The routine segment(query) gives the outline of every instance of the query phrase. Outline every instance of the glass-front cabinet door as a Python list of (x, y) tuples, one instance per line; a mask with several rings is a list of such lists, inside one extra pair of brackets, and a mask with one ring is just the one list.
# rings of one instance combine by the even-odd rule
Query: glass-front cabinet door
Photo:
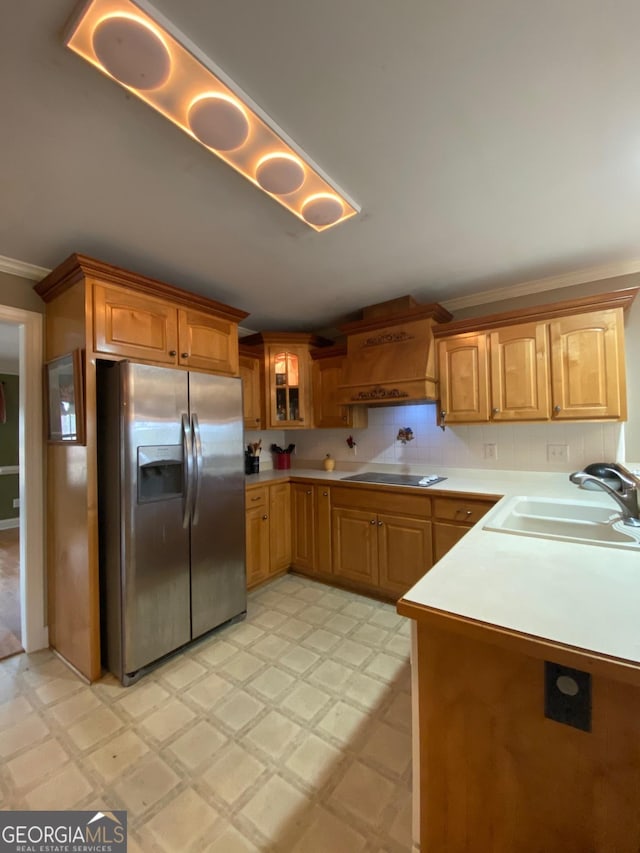
[(271, 427), (298, 426), (310, 426), (307, 409), (308, 387), (308, 348), (296, 347), (283, 348), (282, 346), (275, 345), (270, 348), (270, 371), (271, 409), (270, 413)]

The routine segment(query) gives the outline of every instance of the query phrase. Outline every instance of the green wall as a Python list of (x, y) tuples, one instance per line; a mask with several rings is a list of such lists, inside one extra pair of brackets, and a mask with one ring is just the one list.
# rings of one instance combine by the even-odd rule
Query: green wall
[[(0, 467), (18, 465), (19, 455), (19, 435), (18, 431), (19, 413), (19, 376), (0, 373), (0, 382), (4, 383), (4, 390), (7, 418), (6, 423), (0, 423)], [(13, 507), (13, 502), (19, 495), (18, 474), (0, 475), (0, 520), (19, 517), (19, 510)]]

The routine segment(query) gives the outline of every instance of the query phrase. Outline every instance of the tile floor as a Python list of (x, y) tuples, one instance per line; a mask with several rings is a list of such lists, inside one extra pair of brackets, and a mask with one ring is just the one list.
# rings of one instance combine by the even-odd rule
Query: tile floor
[(410, 850), (411, 800), (409, 625), (393, 607), (289, 574), (250, 594), (248, 619), (196, 644), (131, 687), (123, 689), (111, 675), (90, 687), (83, 684), (49, 651), (0, 661), (0, 808), (37, 809), (127, 809), (131, 853), (290, 851), (294, 853), (406, 853)]

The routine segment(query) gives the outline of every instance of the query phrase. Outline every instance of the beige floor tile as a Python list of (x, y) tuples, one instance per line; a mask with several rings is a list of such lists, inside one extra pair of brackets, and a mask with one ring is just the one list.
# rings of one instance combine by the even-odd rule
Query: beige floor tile
[(295, 597), (311, 603), (317, 602), (322, 598), (325, 593), (325, 590), (323, 586), (319, 584), (315, 584), (313, 585), (302, 585), (295, 591)]
[(61, 744), (55, 739), (48, 739), (32, 749), (8, 762), (7, 768), (17, 788), (27, 788), (58, 770), (68, 761), (68, 756)]
[(288, 598), (281, 596), (278, 602), (274, 604), (277, 609), (289, 614), (291, 616), (303, 612), (308, 605), (305, 601), (295, 598)]
[(366, 847), (366, 838), (352, 828), (347, 822), (340, 819), (325, 809), (316, 807), (311, 813), (309, 826), (293, 849), (293, 853), (358, 853)]
[(140, 682), (130, 687), (126, 688), (126, 694), (117, 703), (117, 708), (125, 710), (132, 718), (139, 718), (149, 713), (154, 709), (161, 706), (168, 698), (170, 694), (162, 687), (152, 680)]
[(343, 753), (335, 747), (313, 734), (309, 734), (296, 750), (288, 758), (285, 762), (286, 766), (310, 786), (318, 788), (332, 778), (337, 771), (344, 757)]
[(234, 626), (229, 629), (228, 639), (235, 644), (246, 647), (252, 645), (256, 642), (266, 633), (256, 625), (245, 622)]
[(345, 688), (345, 696), (363, 708), (369, 710), (374, 710), (380, 707), (392, 689), (388, 684), (372, 677), (356, 672)]
[(304, 609), (304, 621), (316, 626), (324, 626), (329, 618), (331, 618), (334, 614), (328, 609), (315, 605), (310, 605)]
[(277, 711), (273, 709), (253, 727), (249, 731), (245, 736), (245, 740), (251, 743), (276, 761), (280, 760), (283, 754), (291, 748), (301, 729), (298, 725)]
[(343, 702), (338, 702), (332, 705), (327, 713), (317, 725), (317, 730), (330, 736), (343, 744), (348, 744), (353, 750), (365, 734), (368, 721), (367, 713)]
[(265, 666), (262, 660), (247, 652), (239, 651), (221, 665), (221, 671), (226, 674), (239, 681), (244, 682)]
[(227, 738), (207, 721), (200, 721), (186, 732), (170, 745), (169, 751), (178, 758), (181, 763), (191, 770), (199, 766), (204, 762), (210, 762), (220, 751), (227, 742)]
[(282, 654), (279, 659), (279, 663), (291, 670), (300, 675), (307, 672), (311, 667), (320, 660), (320, 656), (316, 653), (306, 649), (292, 645), (289, 650)]
[(256, 848), (253, 842), (248, 839), (233, 827), (229, 827), (219, 836), (209, 841), (206, 846), (206, 853), (256, 853)]
[(412, 713), (411, 700), (410, 694), (400, 693), (394, 697), (389, 706), (383, 714), (384, 719), (396, 726), (400, 726), (409, 731), (411, 730)]
[(254, 650), (256, 655), (269, 660), (280, 660), (283, 655), (288, 651), (293, 648), (292, 644), (288, 641), (280, 637), (274, 635), (270, 635), (263, 639), (260, 643)]
[(273, 700), (281, 694), (295, 682), (295, 678), (276, 666), (270, 666), (265, 670), (250, 681), (248, 685), (266, 699)]
[(35, 714), (31, 714), (22, 720), (4, 729), (0, 733), (0, 757), (6, 758), (16, 753), (22, 749), (44, 739), (49, 733), (49, 728), (41, 718)]
[(303, 640), (304, 645), (322, 653), (326, 653), (335, 648), (342, 639), (342, 637), (338, 635), (323, 629), (316, 629), (306, 636)]
[(412, 798), (409, 796), (404, 798), (403, 803), (392, 822), (388, 831), (391, 838), (398, 842), (404, 849), (410, 850), (412, 843)]
[(271, 843), (287, 850), (287, 839), (300, 833), (305, 824), (310, 807), (310, 802), (305, 794), (278, 776), (271, 776), (241, 810), (241, 814), (249, 820)]
[(404, 620), (405, 622), (405, 617), (399, 615), (393, 609), (385, 607), (370, 617), (370, 623), (392, 631), (397, 629)]
[(383, 811), (390, 801), (396, 789), (393, 784), (379, 773), (356, 760), (347, 770), (344, 776), (335, 789), (330, 800), (345, 808), (365, 821), (372, 826), (376, 827), (380, 824)]
[(269, 630), (275, 629), (285, 621), (287, 620), (288, 616), (284, 613), (272, 610), (267, 610), (260, 613), (252, 619), (252, 622), (262, 628)]
[(216, 667), (237, 653), (237, 648), (233, 645), (225, 640), (217, 638), (207, 640), (196, 654), (196, 658), (209, 667)]
[(25, 717), (33, 712), (33, 708), (25, 696), (18, 696), (3, 703), (0, 707), (0, 730), (19, 722), (23, 720)]
[(411, 761), (411, 735), (407, 732), (396, 729), (386, 723), (376, 722), (369, 730), (367, 740), (361, 750), (361, 756), (370, 760), (398, 776), (402, 775), (407, 769)]
[(338, 610), (345, 606), (348, 600), (344, 594), (336, 591), (328, 591), (326, 587), (322, 596), (315, 602), (320, 606), (333, 610)]
[(336, 692), (341, 692), (354, 676), (354, 671), (350, 668), (331, 660), (324, 660), (313, 672), (309, 677), (311, 681)]
[(185, 727), (195, 718), (195, 714), (178, 699), (173, 698), (160, 708), (147, 717), (140, 724), (140, 730), (160, 741), (164, 741), (181, 729)]
[(394, 680), (399, 677), (409, 666), (408, 661), (383, 653), (378, 653), (365, 668), (365, 672), (389, 682)]
[(64, 697), (84, 691), (88, 691), (90, 689), (71, 673), (67, 671), (66, 677), (51, 679), (37, 688), (36, 694), (42, 703), (49, 704), (58, 701)]
[(195, 843), (202, 837), (206, 837), (220, 816), (193, 788), (189, 788), (182, 792), (158, 814), (148, 821), (147, 826), (161, 848), (169, 853), (186, 853), (194, 848)]
[(340, 612), (346, 616), (350, 616), (358, 620), (368, 619), (372, 617), (375, 611), (374, 605), (358, 601), (354, 601), (346, 605)]
[(71, 726), (68, 730), (68, 734), (80, 750), (85, 750), (114, 735), (123, 725), (122, 720), (106, 707), (101, 707), (89, 716)]
[(131, 812), (133, 817), (139, 815), (175, 788), (179, 783), (180, 779), (168, 765), (158, 757), (151, 754), (139, 762), (133, 772), (114, 786), (114, 791), (124, 804), (125, 808)]
[(254, 756), (237, 744), (230, 744), (219, 758), (213, 762), (202, 778), (215, 794), (222, 798), (227, 803), (232, 804), (250, 788), (255, 784), (265, 769), (265, 765)]
[(410, 650), (410, 642), (407, 636), (398, 632), (396, 634), (392, 635), (385, 645), (385, 650), (400, 655), (405, 658), (409, 656)]
[(94, 711), (102, 706), (102, 703), (93, 690), (87, 690), (75, 695), (74, 695), (55, 705), (51, 709), (51, 713), (58, 723), (67, 726), (89, 713)]
[(60, 810), (69, 809), (77, 805), (92, 792), (92, 785), (75, 764), (67, 763), (62, 769), (26, 795), (25, 800), (30, 810)]
[(358, 623), (356, 619), (340, 613), (334, 613), (323, 623), (327, 629), (344, 635), (353, 629)]
[(299, 682), (287, 696), (282, 699), (281, 703), (282, 707), (291, 711), (297, 716), (308, 722), (331, 701), (331, 697), (326, 693), (318, 688), (304, 682)]
[(349, 638), (376, 648), (384, 646), (389, 639), (390, 635), (388, 631), (376, 625), (365, 623), (353, 631)]
[(313, 626), (309, 623), (302, 621), (299, 619), (292, 617), (281, 624), (278, 629), (278, 634), (295, 641), (299, 641), (313, 630)]
[(370, 647), (354, 641), (350, 639), (345, 639), (331, 652), (331, 658), (339, 662), (344, 662), (356, 667), (360, 666), (361, 664), (375, 653)]
[(148, 747), (134, 731), (127, 731), (109, 741), (106, 745), (92, 752), (87, 758), (88, 762), (100, 775), (105, 781), (109, 783), (118, 778), (133, 764), (139, 760), (150, 751)]
[(215, 717), (235, 732), (241, 729), (255, 718), (264, 708), (265, 705), (243, 691), (236, 691), (227, 699), (218, 705), (212, 712)]
[(197, 679), (202, 677), (208, 670), (196, 661), (185, 656), (178, 659), (176, 663), (169, 668), (166, 668), (160, 673), (163, 680), (169, 684), (175, 689), (182, 689), (191, 684)]
[(187, 691), (185, 696), (204, 708), (209, 709), (221, 699), (231, 693), (234, 689), (233, 685), (228, 681), (215, 673), (211, 674), (196, 684)]

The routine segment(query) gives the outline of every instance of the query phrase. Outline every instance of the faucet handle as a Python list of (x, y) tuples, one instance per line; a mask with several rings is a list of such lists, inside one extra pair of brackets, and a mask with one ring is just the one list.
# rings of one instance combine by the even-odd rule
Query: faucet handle
[(619, 463), (612, 463), (607, 465), (605, 470), (612, 474), (620, 480), (622, 484), (628, 488), (640, 489), (640, 479)]

